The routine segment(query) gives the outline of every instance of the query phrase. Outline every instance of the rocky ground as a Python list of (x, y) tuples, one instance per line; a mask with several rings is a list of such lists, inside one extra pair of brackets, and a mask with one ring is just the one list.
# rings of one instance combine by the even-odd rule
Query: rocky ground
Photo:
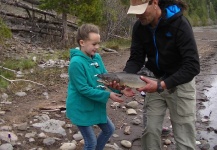
[[(20, 90), (7, 90), (0, 93), (0, 150), (10, 149), (21, 150), (53, 150), (64, 149), (63, 146), (78, 150), (82, 150), (82, 139), (78, 133), (77, 129), (65, 116), (65, 104), (67, 84), (67, 67), (63, 67), (62, 69), (54, 74), (47, 76), (46, 81), (48, 87), (44, 87), (40, 85), (31, 84)], [(210, 76), (204, 75), (210, 73), (210, 71), (217, 62), (217, 58), (215, 54), (217, 50), (216, 37), (217, 39), (217, 29), (206, 27), (208, 28), (194, 28), (195, 36), (199, 51), (201, 63), (201, 74), (196, 78), (197, 88), (197, 106), (198, 110), (196, 126), (197, 128), (197, 149), (213, 149), (217, 143), (215, 143), (217, 140), (216, 127), (209, 128), (209, 122), (214, 120), (209, 120), (210, 116), (203, 116), (198, 112), (202, 109), (206, 109), (203, 103), (210, 100), (204, 95), (204, 91), (207, 91), (211, 85)], [(140, 149), (141, 144), (139, 139), (143, 130), (142, 118), (143, 98), (138, 91), (136, 96), (132, 98), (123, 97), (126, 101), (120, 105), (115, 104), (110, 100), (107, 106), (108, 114), (115, 125), (116, 128), (115, 133), (111, 138), (106, 149), (125, 150), (136, 150)], [(104, 62), (108, 71), (122, 71), (126, 61), (129, 56), (129, 50), (121, 50), (117, 53), (101, 53)], [(162, 142), (164, 149), (170, 150), (174, 149), (174, 143), (175, 143), (172, 132), (167, 136), (162, 136)], [(168, 113), (165, 117), (165, 124), (162, 126), (171, 130), (171, 126)], [(7, 51), (8, 55), (13, 52), (16, 54), (23, 53), (15, 46), (9, 51)], [(25, 49), (32, 52), (42, 53), (37, 48), (30, 46)], [(212, 138), (207, 138), (210, 132), (215, 134)], [(129, 113), (125, 111), (131, 108), (136, 111)], [(98, 127), (94, 127), (97, 135), (99, 131)], [(40, 79), (34, 78), (36, 82), (40, 83)], [(203, 132), (207, 132), (207, 134), (200, 134)], [(54, 78), (59, 81), (51, 80)], [(24, 43), (21, 47), (25, 47)], [(49, 53), (53, 54), (50, 50)], [(213, 75), (217, 74), (212, 72)]]

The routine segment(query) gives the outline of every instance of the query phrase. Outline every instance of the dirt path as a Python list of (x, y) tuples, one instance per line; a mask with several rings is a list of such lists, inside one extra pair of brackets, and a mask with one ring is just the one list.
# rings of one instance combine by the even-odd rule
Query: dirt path
[[(57, 108), (65, 105), (66, 92), (67, 84), (67, 79), (61, 79), (61, 82), (58, 82), (58, 84), (54, 84), (48, 89), (49, 97), (50, 98), (46, 99), (42, 95), (45, 89), (38, 87), (33, 90), (27, 91), (27, 96), (22, 97), (18, 97), (14, 95), (14, 91), (7, 91), (9, 98), (12, 103), (11, 105), (0, 104), (0, 110), (6, 111), (5, 114), (0, 116), (4, 120), (4, 124), (0, 122), (0, 127), (6, 125), (14, 126), (13, 125), (25, 122), (29, 122), (33, 120), (34, 116), (39, 114), (42, 112), (38, 108), (46, 107), (50, 107)], [(140, 140), (137, 140), (141, 135), (143, 128), (142, 123), (138, 125), (133, 125), (131, 120), (138, 119), (142, 120), (142, 115), (143, 99), (138, 92), (137, 95), (134, 99), (132, 98), (125, 98), (125, 102), (122, 106), (126, 103), (135, 100), (140, 103), (137, 109), (137, 115), (127, 116), (125, 112), (120, 108), (115, 109), (111, 107), (112, 102), (110, 101), (108, 104), (108, 114), (114, 123), (116, 127), (115, 135), (116, 133), (120, 137), (111, 137), (110, 144), (116, 143), (118, 145), (124, 150), (128, 150), (120, 145), (120, 141), (124, 139), (133, 142), (132, 150), (139, 150), (141, 145)], [(201, 75), (199, 76), (197, 78), (197, 85), (198, 93), (197, 91), (198, 111), (199, 111), (201, 107), (201, 101), (205, 99), (204, 92), (204, 86), (210, 86), (211, 82), (205, 82), (211, 77), (202, 75), (204, 73), (211, 73), (212, 65), (217, 63), (217, 59), (213, 58), (215, 53), (217, 50), (216, 40), (217, 38), (217, 32), (214, 32), (214, 29), (206, 28), (194, 28), (195, 36), (197, 43), (199, 51), (201, 63)], [(104, 53), (101, 54), (104, 62), (108, 71), (114, 72), (115, 71), (122, 71), (129, 56), (130, 52), (129, 50), (120, 50), (118, 54)], [(72, 134), (77, 132), (77, 129), (73, 127), (71, 131), (67, 130), (67, 135), (55, 144), (49, 147), (44, 147), (44, 150), (54, 150), (59, 148), (62, 142), (70, 141), (73, 139)], [(207, 128), (209, 124), (200, 123), (203, 116), (198, 112), (196, 125), (198, 133), (203, 133), (207, 132)], [(54, 118), (66, 121), (66, 123), (71, 123), (65, 118), (65, 114), (60, 112), (56, 112), (50, 113), (50, 118)], [(38, 142), (32, 143), (26, 143), (21, 149), (23, 150), (42, 146), (41, 140), (36, 141)], [(198, 141), (200, 137), (210, 141), (212, 147), (217, 144), (212, 141), (216, 141), (217, 134), (212, 132), (213, 137), (214, 140), (209, 139), (209, 136), (205, 137), (205, 134), (198, 134)], [(131, 126), (131, 133), (128, 135), (124, 134), (124, 130), (128, 125)], [(170, 123), (167, 115), (164, 126), (169, 127)], [(169, 146), (165, 147), (166, 150), (174, 149), (174, 142)], [(29, 129), (21, 134), (25, 135), (25, 132), (31, 132), (36, 130), (30, 127)], [(26, 141), (25, 137), (19, 135), (19, 141)], [(173, 142), (174, 140), (172, 136), (161, 138), (164, 139), (169, 138)], [(14, 133), (19, 133), (21, 132), (15, 129)], [(213, 70), (212, 74), (217, 74)], [(63, 72), (67, 72), (66, 68)], [(80, 150), (79, 146), (76, 150)], [(19, 145), (18, 148), (14, 148), (19, 150)]]

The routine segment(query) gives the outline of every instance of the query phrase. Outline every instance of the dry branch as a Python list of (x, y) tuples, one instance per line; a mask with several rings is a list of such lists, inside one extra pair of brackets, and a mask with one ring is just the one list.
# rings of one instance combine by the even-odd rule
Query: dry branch
[(22, 79), (10, 80), (1, 75), (0, 76), (1, 77), (7, 81), (8, 81), (13, 84), (13, 82), (21, 81), (30, 82), (35, 84), (40, 85), (44, 87), (46, 87), (46, 86), (40, 83), (39, 83), (29, 80)]
[[(21, 81), (30, 82), (35, 84), (40, 85), (44, 87), (46, 86), (40, 83), (35, 82), (30, 80), (20, 79), (12, 80), (8, 79), (5, 77), (1, 75), (0, 76), (1, 77), (7, 81), (8, 81), (13, 84), (13, 82)], [(18, 73), (16, 71), (2, 66), (0, 66), (0, 68), (4, 69), (5, 70), (12, 71), (10, 72)]]
[(4, 69), (5, 70), (12, 71), (10, 72), (16, 73), (16, 71), (2, 66), (0, 66), (0, 68)]

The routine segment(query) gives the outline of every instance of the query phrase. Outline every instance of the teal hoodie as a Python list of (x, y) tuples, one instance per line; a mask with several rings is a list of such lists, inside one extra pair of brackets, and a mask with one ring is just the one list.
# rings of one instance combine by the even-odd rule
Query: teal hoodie
[(69, 76), (68, 90), (67, 94), (66, 107), (66, 115), (70, 120), (73, 124), (81, 126), (90, 126), (96, 124), (102, 123), (106, 123), (107, 121), (106, 104), (110, 96), (110, 92), (103, 89), (98, 85), (100, 85), (97, 80), (96, 74), (105, 73), (107, 72), (103, 63), (101, 56), (97, 53), (91, 58), (84, 54), (80, 49), (76, 48), (70, 50), (70, 56), (71, 58), (68, 70)]

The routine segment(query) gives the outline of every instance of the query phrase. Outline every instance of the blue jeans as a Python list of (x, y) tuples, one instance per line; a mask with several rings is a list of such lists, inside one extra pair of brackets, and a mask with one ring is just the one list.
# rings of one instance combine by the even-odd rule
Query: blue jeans
[(113, 133), (115, 129), (115, 127), (114, 125), (108, 117), (107, 118), (107, 123), (97, 124), (102, 131), (101, 132), (98, 137), (97, 139), (92, 126), (77, 126), (81, 133), (84, 139), (85, 144), (84, 146), (84, 150), (103, 150), (107, 142)]

